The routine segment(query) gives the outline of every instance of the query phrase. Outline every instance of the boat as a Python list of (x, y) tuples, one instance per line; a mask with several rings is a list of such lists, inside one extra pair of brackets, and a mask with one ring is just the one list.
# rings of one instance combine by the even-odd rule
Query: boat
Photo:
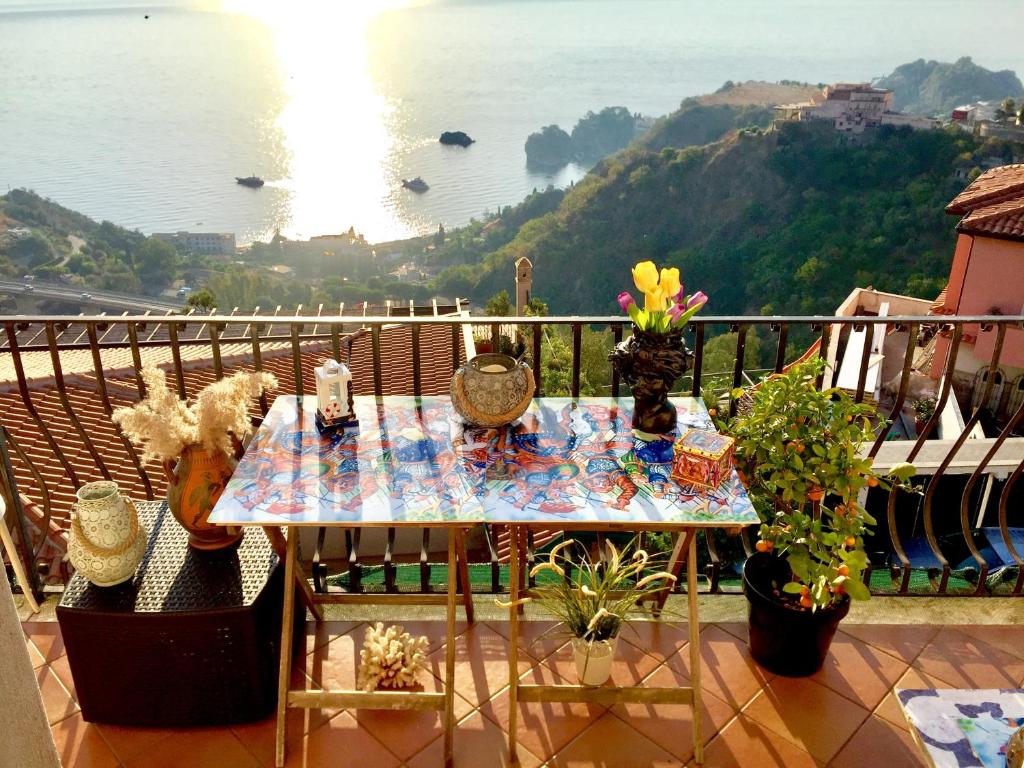
[(420, 177), (418, 176), (413, 179), (402, 179), (402, 186), (405, 188), (418, 193), (426, 192), (429, 188), (429, 185)]
[(262, 178), (255, 176), (249, 176), (247, 177), (236, 177), (236, 183), (245, 186), (252, 188), (261, 188), (265, 183)]

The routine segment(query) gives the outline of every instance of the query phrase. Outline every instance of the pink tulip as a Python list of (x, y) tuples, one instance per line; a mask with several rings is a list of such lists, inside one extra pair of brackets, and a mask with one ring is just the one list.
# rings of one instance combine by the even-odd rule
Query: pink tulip
[(675, 302), (682, 302), (685, 297), (685, 284), (680, 281), (680, 288), (677, 294), (673, 297), (672, 297)]
[(695, 307), (701, 307), (707, 302), (709, 297), (703, 291), (699, 291), (694, 294), (690, 298), (686, 305), (686, 309), (692, 309)]
[(629, 292), (623, 291), (618, 295), (617, 300), (620, 307), (623, 311), (628, 312), (630, 306), (634, 305), (635, 301)]
[(674, 303), (668, 310), (668, 314), (670, 317), (672, 322), (676, 322), (684, 312), (684, 307), (678, 303)]

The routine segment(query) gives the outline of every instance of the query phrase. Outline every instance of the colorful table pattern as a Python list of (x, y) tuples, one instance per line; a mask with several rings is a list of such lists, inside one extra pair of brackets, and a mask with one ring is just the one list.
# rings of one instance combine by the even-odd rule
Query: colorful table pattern
[(897, 691), (897, 696), (917, 739), (936, 768), (989, 768), (1006, 766), (1005, 744), (1013, 732), (1024, 725), (1024, 691), (1015, 689), (968, 690), (948, 689), (902, 689)]
[[(518, 422), (503, 428), (465, 428), (447, 397), (356, 397), (357, 430), (320, 434), (314, 424), (315, 398), (278, 397), (251, 442), (211, 516), (211, 522), (240, 525), (418, 525), (539, 522), (680, 524), (735, 527), (758, 523), (757, 515), (735, 472), (713, 492), (671, 480), (673, 434), (647, 442), (632, 435), (630, 398), (537, 398)], [(713, 428), (699, 398), (678, 398), (678, 427)]]

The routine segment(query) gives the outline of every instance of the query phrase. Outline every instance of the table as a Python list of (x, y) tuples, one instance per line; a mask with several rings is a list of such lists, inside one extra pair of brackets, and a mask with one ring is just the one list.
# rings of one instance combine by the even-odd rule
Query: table
[[(676, 484), (671, 478), (672, 436), (647, 442), (635, 438), (630, 427), (632, 399), (586, 398), (537, 398), (519, 421), (505, 428), (465, 428), (446, 397), (356, 397), (357, 431), (319, 434), (314, 424), (315, 402), (308, 398), (280, 397), (274, 402), (209, 519), (219, 524), (273, 526), (440, 526), (448, 530), (447, 635), (444, 693), (289, 691), (290, 639), (282, 636), (278, 710), (277, 763), (283, 765), (285, 713), (288, 706), (440, 708), (445, 712), (445, 760), (451, 763), (453, 720), (454, 633), (457, 572), (468, 587), (461, 533), (480, 523), (510, 525), (514, 554), (520, 551), (525, 527), (613, 531), (668, 530), (678, 533), (670, 567), (676, 573), (688, 566), (691, 654), (699, 653), (696, 593), (696, 536), (699, 529), (715, 527), (739, 528), (759, 521), (736, 472), (714, 492)], [(699, 663), (694, 665), (692, 689), (663, 690), (519, 686), (516, 672), (518, 617), (512, 610), (510, 650), (510, 749), (515, 757), (516, 699), (535, 700), (670, 701), (693, 704), (696, 756), (702, 758)], [(677, 398), (678, 427), (712, 427), (699, 399)], [(299, 570), (294, 535), (288, 535), (285, 564), (288, 583)], [(313, 595), (312, 600), (376, 602), (381, 595)], [(512, 600), (519, 596), (520, 557), (511, 557)], [(289, 620), (294, 609), (294, 590), (284, 590), (284, 616)], [(423, 602), (438, 595), (390, 596)]]
[(1011, 733), (1024, 725), (1024, 690), (1010, 689), (969, 690), (949, 689), (899, 689), (896, 693), (904, 713), (911, 727), (911, 733), (930, 764), (936, 768), (969, 768), (1005, 766), (1005, 757), (998, 753)]
[(238, 547), (216, 552), (198, 552), (188, 547), (188, 535), (170, 513), (165, 502), (136, 502), (141, 524), (149, 533), (148, 548), (132, 580), (113, 587), (95, 587), (79, 574), (72, 575), (56, 610), (83, 716), (88, 721), (132, 726), (187, 727), (229, 724), (259, 720), (274, 711), (278, 681), (280, 604), (284, 583), (279, 558), (258, 530), (247, 531)]

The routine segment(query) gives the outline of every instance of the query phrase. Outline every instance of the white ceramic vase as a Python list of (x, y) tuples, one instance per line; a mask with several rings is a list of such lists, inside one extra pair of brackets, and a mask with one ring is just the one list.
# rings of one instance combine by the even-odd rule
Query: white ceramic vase
[(604, 684), (610, 676), (617, 646), (618, 637), (614, 637), (607, 640), (592, 641), (581, 638), (573, 638), (572, 643), (575, 664), (579, 683), (586, 686), (598, 686)]
[(147, 548), (148, 534), (139, 522), (138, 514), (132, 501), (121, 494), (116, 483), (112, 481), (99, 481), (86, 484), (78, 490), (76, 503), (72, 511), (68, 545), (68, 556), (75, 569), (93, 584), (104, 587), (118, 584), (131, 579)]

